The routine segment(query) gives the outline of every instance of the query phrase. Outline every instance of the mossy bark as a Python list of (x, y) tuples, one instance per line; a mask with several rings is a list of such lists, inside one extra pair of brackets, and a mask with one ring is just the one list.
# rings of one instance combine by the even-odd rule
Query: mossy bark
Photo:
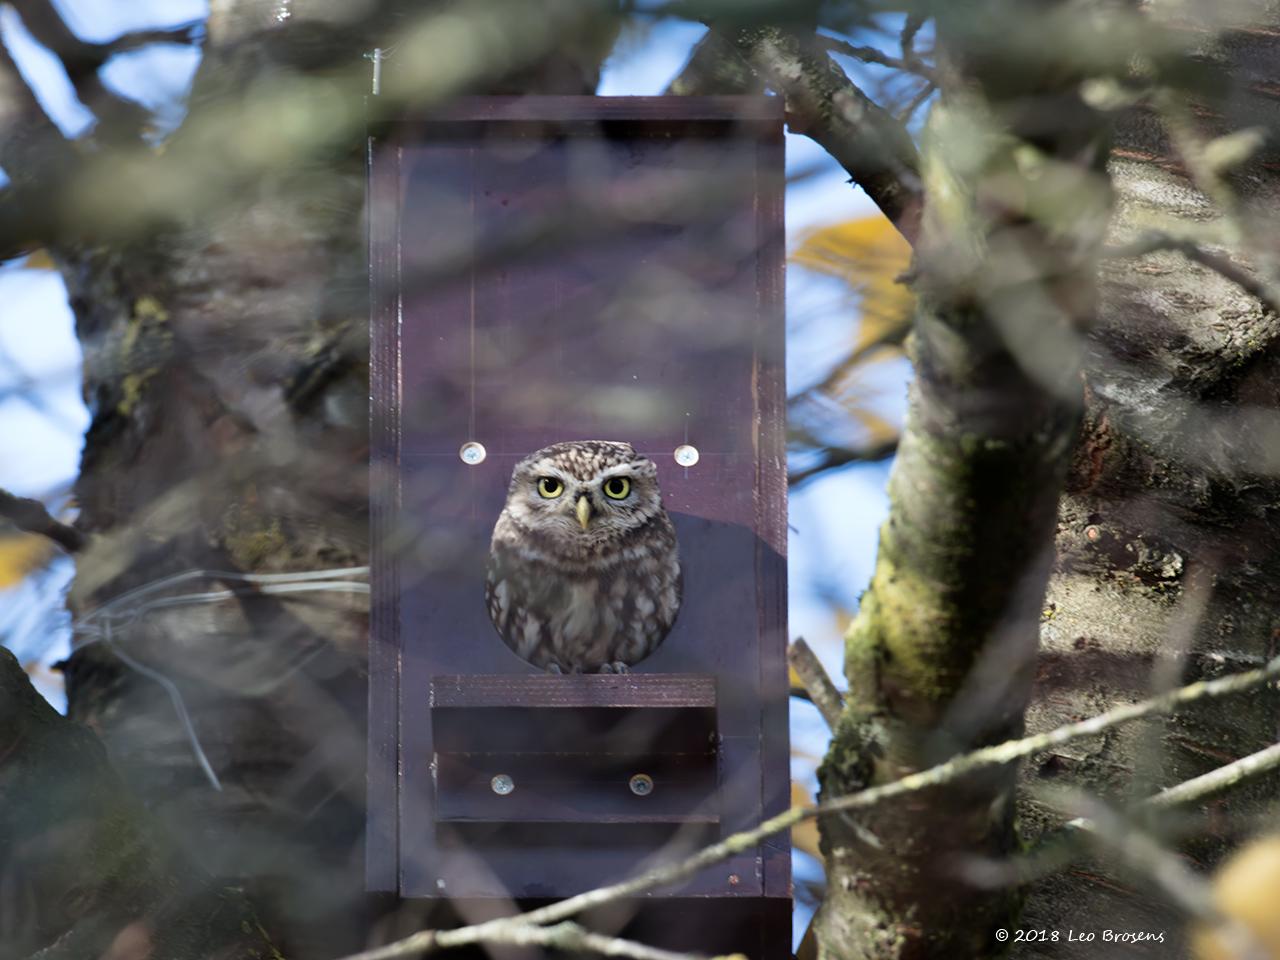
[[(169, 594), (245, 587), (229, 574), (342, 569), (367, 564), (368, 418), (364, 98), (370, 91), (370, 50), (420, 45), (383, 65), (384, 96), (405, 105), (459, 93), (589, 92), (618, 27), (608, 3), (442, 5), (393, 2), (366, 4), (239, 0), (212, 5), (185, 121), (158, 152), (141, 147), (84, 166), (85, 215), (104, 210), (100, 232), (67, 229), (50, 248), (66, 280), (85, 360), (84, 389), (92, 415), (76, 490), (80, 527), (88, 536), (69, 600), (74, 616), (86, 618), (138, 587), (190, 570), (212, 572), (164, 591)], [(97, 731), (118, 770), (199, 868), (248, 894), (276, 944), (289, 956), (334, 957), (369, 946), (373, 922), (390, 904), (366, 894), (363, 867), (367, 602), (354, 591), (272, 597), (260, 592), (223, 602), (145, 610), (134, 598), (117, 607), (109, 636), (100, 615), (65, 665), (70, 716)], [(430, 46), (458, 29), (477, 39), (465, 70)], [(207, 781), (172, 695), (176, 692), (222, 789)], [(138, 196), (108, 196), (93, 187), (99, 176), (110, 183), (137, 178)]]
[[(967, 3), (939, 15), (938, 32), (953, 80), (932, 112), (924, 144), (925, 216), (913, 271), (920, 304), (911, 345), (916, 370), (901, 445), (890, 479), (890, 514), (881, 534), (875, 575), (846, 638), (847, 706), (820, 774), (824, 798), (893, 779), (967, 749), (1018, 735), (1031, 685), (1057, 505), (1081, 417), (1080, 367), (1082, 334), (1093, 321), (1096, 261), (1108, 212), (1105, 121), (1079, 100), (1077, 74), (1059, 64), (1024, 70), (976, 42), (975, 21), (988, 25), (999, 4)], [(832, 817), (821, 824), (828, 864), (828, 894), (816, 924), (821, 958), (937, 958), (990, 956), (1002, 951), (994, 932), (1010, 924), (1018, 907), (1013, 892), (979, 890), (964, 878), (967, 857), (1004, 858), (1014, 850), (1014, 769), (981, 775), (859, 818), (859, 824)], [(1067, 121), (1048, 131), (1026, 107), (1033, 101)], [(1012, 15), (1049, 25), (1047, 9), (1013, 4)]]

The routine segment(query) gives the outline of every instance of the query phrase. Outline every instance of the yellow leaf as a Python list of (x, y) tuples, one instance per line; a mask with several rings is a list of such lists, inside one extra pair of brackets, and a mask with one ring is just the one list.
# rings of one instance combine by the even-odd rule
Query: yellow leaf
[[(819, 847), (819, 835), (816, 820), (808, 819), (793, 826), (791, 832), (792, 843), (794, 847), (816, 858), (820, 862), (824, 861)], [(795, 781), (791, 781), (791, 805), (808, 808), (815, 806), (813, 799), (803, 786)]]
[(805, 687), (799, 675), (796, 671), (794, 667), (789, 665), (788, 671), (789, 679), (789, 686), (792, 691), (796, 691), (805, 692)]
[[(1234, 921), (1248, 933), (1256, 950), (1249, 955), (1270, 960), (1280, 959), (1280, 915), (1274, 907), (1280, 898), (1280, 834), (1261, 837), (1235, 853), (1219, 867), (1212, 881), (1211, 905), (1221, 917)], [(1202, 926), (1193, 932), (1192, 941), (1195, 955), (1202, 960), (1229, 960), (1243, 955), (1237, 949), (1238, 943), (1221, 928)]]
[(43, 249), (39, 249), (29, 254), (21, 264), (22, 268), (35, 270), (50, 271), (56, 270), (57, 268), (47, 251)]
[(805, 236), (791, 258), (794, 263), (843, 280), (861, 299), (861, 321), (854, 347), (855, 353), (880, 343), (900, 342), (910, 325), (915, 300), (909, 289), (896, 280), (910, 267), (911, 248), (886, 217), (877, 214), (814, 230)]
[(40, 535), (13, 532), (0, 535), (0, 589), (11, 587), (19, 582), (32, 572), (44, 566), (53, 555), (53, 547), (50, 541)]
[(853, 408), (849, 412), (863, 427), (867, 432), (867, 445), (875, 446), (897, 438), (899, 433), (898, 428), (887, 420), (865, 408)]

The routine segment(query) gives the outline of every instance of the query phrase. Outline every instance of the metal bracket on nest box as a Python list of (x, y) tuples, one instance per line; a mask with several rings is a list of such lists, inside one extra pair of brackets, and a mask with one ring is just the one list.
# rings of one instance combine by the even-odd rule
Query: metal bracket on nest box
[[(684, 855), (783, 810), (789, 801), (786, 642), (786, 517), (781, 104), (771, 97), (665, 98), (526, 97), (460, 100), (434, 116), (372, 120), (369, 144), (372, 438), (372, 576), (367, 874), (370, 890), (490, 902), (558, 898), (631, 876), (647, 864)], [(520, 659), (494, 628), (486, 608), (486, 556), (517, 462), (558, 440), (625, 440), (652, 462), (678, 544), (684, 594), (674, 625), (656, 650), (621, 673), (551, 675)], [(674, 948), (783, 957), (789, 949), (790, 844), (780, 835), (633, 905), (636, 936)]]

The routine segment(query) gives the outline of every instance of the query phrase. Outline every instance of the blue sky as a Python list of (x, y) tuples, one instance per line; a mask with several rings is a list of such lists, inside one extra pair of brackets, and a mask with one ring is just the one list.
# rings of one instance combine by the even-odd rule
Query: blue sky
[[(0, 268), (0, 487), (22, 495), (40, 497), (55, 507), (64, 501), (76, 471), (81, 439), (89, 417), (79, 397), (79, 350), (61, 278), (54, 272), (10, 264)], [(878, 528), (886, 512), (887, 463), (846, 468), (807, 483), (792, 493), (790, 508), (790, 633), (807, 637), (842, 687), (841, 645), (832, 603), (852, 611), (870, 576)], [(789, 341), (788, 377), (792, 390), (821, 376), (849, 339), (853, 318), (844, 288), (830, 279), (793, 268), (788, 271), (787, 298), (791, 329), (804, 331)], [(806, 138), (787, 135), (787, 169), (810, 174), (788, 188), (786, 212), (790, 244), (809, 229), (871, 213), (872, 205), (824, 151)], [(50, 662), (66, 655), (69, 633), (60, 599), (73, 571), (64, 561), (46, 574), (0, 593), (0, 637), (26, 660)], [(665, 22), (625, 40), (604, 70), (600, 93), (612, 95), (656, 94), (665, 87), (705, 28), (681, 22)], [(161, 112), (163, 128), (181, 120), (183, 97), (199, 58), (195, 49), (166, 44), (115, 58), (104, 70), (111, 86)], [(126, 30), (183, 22), (205, 16), (205, 5), (191, 0), (61, 0), (55, 3), (76, 31), (88, 40), (106, 40)], [(56, 122), (72, 137), (84, 131), (91, 121), (53, 57), (35, 47), (6, 6), (0, 14), (0, 33)], [(813, 708), (797, 703), (793, 708), (793, 776), (813, 788), (816, 760), (824, 750), (827, 731)], [(880, 364), (872, 375), (876, 410), (896, 421), (902, 414), (907, 373), (906, 363)], [(820, 867), (797, 855), (797, 879), (820, 877)], [(797, 929), (802, 931), (808, 912), (797, 907)], [(57, 703), (59, 691), (49, 686), (45, 692)]]

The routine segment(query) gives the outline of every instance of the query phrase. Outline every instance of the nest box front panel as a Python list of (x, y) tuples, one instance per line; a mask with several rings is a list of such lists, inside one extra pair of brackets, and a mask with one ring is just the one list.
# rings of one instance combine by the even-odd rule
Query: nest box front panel
[[(785, 513), (780, 110), (766, 98), (527, 98), (465, 102), (434, 120), (387, 124), (371, 140), (371, 256), (374, 291), (374, 619), (371, 655), (370, 882), (412, 896), (564, 896), (632, 874), (644, 860), (687, 852), (781, 810), (788, 800), (785, 640)], [(676, 533), (683, 587), (678, 617), (656, 650), (620, 675), (553, 675), (517, 656), (491, 623), (485, 587), (490, 540), (518, 461), (553, 443), (595, 440), (624, 441), (655, 465), (663, 504)], [(789, 868), (785, 839), (747, 852), (691, 881), (681, 893), (735, 897), (787, 895)]]

